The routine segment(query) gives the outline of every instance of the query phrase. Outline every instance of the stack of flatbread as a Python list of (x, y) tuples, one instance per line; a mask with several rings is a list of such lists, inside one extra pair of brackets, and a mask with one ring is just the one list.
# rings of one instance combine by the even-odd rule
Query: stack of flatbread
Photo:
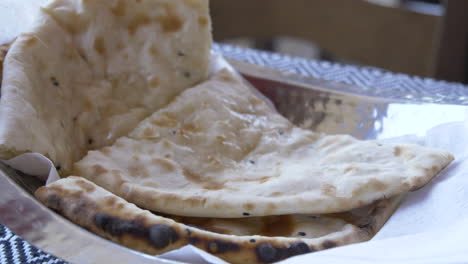
[(421, 188), (454, 159), (447, 151), (411, 145), (384, 144), (377, 141), (360, 141), (345, 135), (327, 135), (298, 128), (281, 116), (231, 72), (223, 69), (208, 78), (211, 37), (211, 27), (207, 0), (56, 0), (43, 9), (38, 25), (32, 32), (19, 36), (8, 51), (4, 63), (0, 107), (0, 156), (5, 159), (27, 152), (42, 153), (52, 160), (64, 178), (39, 189), (36, 193), (38, 199), (80, 226), (127, 247), (150, 254), (159, 254), (190, 244), (233, 263), (269, 263), (297, 255), (368, 240), (377, 232), (396, 208), (405, 193)]

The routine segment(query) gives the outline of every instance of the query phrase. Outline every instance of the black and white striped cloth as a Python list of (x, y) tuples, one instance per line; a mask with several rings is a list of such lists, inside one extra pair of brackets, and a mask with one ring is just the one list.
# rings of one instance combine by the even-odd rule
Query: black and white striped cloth
[(7, 228), (1, 225), (0, 226), (0, 264), (65, 264), (66, 262), (48, 254), (32, 246), (28, 243), (19, 237), (14, 234)]
[[(379, 69), (367, 67), (360, 67), (336, 64), (324, 61), (318, 61), (301, 58), (285, 56), (274, 53), (241, 48), (228, 45), (215, 44), (213, 49), (227, 57), (247, 62), (300, 74), (311, 76), (316, 78), (352, 84), (359, 86), (371, 87), (388, 91), (399, 91), (403, 90), (420, 94), (433, 94), (449, 95), (458, 97), (462, 100), (468, 99), (468, 86), (456, 83), (452, 83), (425, 78), (414, 77), (403, 74), (398, 74), (392, 73)], [(14, 234), (7, 228), (0, 224), (0, 264), (61, 264), (65, 262), (50, 255), (32, 246)]]

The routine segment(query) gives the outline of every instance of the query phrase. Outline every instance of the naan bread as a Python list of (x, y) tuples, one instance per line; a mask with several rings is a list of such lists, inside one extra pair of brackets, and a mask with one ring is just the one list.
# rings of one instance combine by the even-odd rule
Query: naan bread
[(0, 159), (7, 159), (25, 152), (38, 152), (49, 157), (65, 176), (70, 171), (72, 164), (82, 158), (87, 150), (109, 145), (117, 138), (127, 134), (143, 119), (169, 102), (182, 91), (206, 79), (211, 45), (211, 25), (207, 0), (56, 0), (43, 8), (36, 27), (30, 32), (19, 36), (9, 50), (4, 63), (0, 108)]
[(319, 214), (346, 211), (370, 204), (375, 201), (420, 188), (430, 180), (453, 159), (452, 155), (445, 151), (411, 145), (382, 144), (375, 141), (359, 141), (349, 136), (339, 135), (325, 135), (298, 128), (272, 110), (240, 81), (227, 71), (222, 71), (210, 80), (198, 86), (187, 90), (167, 107), (156, 112), (141, 123), (129, 136), (118, 139), (113, 146), (89, 152), (87, 156), (75, 165), (74, 175), (83, 176), (141, 208), (180, 216), (235, 218), (253, 216), (296, 214)]
[[(72, 176), (58, 181), (37, 190), (36, 197), (49, 207), (57, 211), (71, 220), (93, 232), (130, 248), (150, 254), (160, 254), (190, 244), (233, 263), (270, 263), (292, 256), (343, 245), (367, 240), (378, 231), (399, 203), (401, 197), (380, 201), (368, 207), (333, 216), (286, 216), (267, 218), (233, 219), (229, 220), (215, 219), (200, 219), (173, 217), (177, 220), (182, 220), (191, 225), (186, 225), (141, 209), (82, 178)], [(221, 231), (222, 233), (210, 232)]]

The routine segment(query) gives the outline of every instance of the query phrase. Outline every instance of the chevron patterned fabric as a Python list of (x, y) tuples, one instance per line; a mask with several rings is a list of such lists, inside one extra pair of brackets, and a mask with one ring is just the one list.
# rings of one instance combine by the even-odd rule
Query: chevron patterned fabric
[(332, 63), (327, 61), (312, 60), (298, 57), (292, 57), (275, 53), (250, 49), (242, 48), (230, 45), (220, 44), (215, 44), (213, 50), (229, 58), (299, 74), (309, 76), (320, 79), (338, 82), (355, 85), (356, 91), (350, 90), (351, 91), (361, 93), (363, 88), (371, 88), (373, 94), (377, 94), (384, 97), (391, 98), (396, 97), (396, 94), (407, 94), (410, 96), (415, 94), (420, 98), (428, 97), (444, 99), (445, 100), (450, 99), (453, 103), (462, 104), (468, 104), (468, 86), (462, 84), (436, 80), (429, 78), (425, 78), (398, 73), (394, 73), (383, 70), (379, 68)]
[(32, 246), (28, 243), (19, 237), (12, 233), (9, 229), (5, 227), (0, 225), (0, 264), (65, 264), (65, 262)]
[[(468, 86), (460, 84), (434, 80), (428, 78), (414, 77), (403, 74), (390, 73), (380, 69), (368, 67), (363, 67), (337, 64), (324, 61), (319, 61), (281, 55), (274, 53), (242, 48), (221, 44), (215, 44), (213, 50), (218, 52), (227, 57), (255, 64), (278, 69), (322, 79), (357, 85), (355, 87), (371, 87), (374, 89), (378, 89), (380, 94), (390, 97), (396, 92), (400, 93), (403, 92), (417, 94), (420, 96), (429, 96), (440, 95), (444, 97), (451, 97), (459, 103), (468, 104)], [(65, 262), (32, 246), (14, 234), (7, 228), (0, 224), (0, 264), (61, 264)]]

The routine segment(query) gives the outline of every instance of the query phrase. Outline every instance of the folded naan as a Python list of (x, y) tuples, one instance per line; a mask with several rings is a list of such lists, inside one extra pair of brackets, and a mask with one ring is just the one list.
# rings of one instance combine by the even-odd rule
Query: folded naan
[(346, 135), (327, 135), (298, 128), (270, 108), (244, 85), (242, 81), (227, 71), (221, 71), (210, 80), (185, 91), (170, 104), (143, 121), (126, 137), (119, 138), (112, 146), (89, 152), (87, 156), (75, 165), (74, 175), (83, 176), (141, 208), (181, 216), (236, 218), (242, 217), (293, 214), (319, 214), (346, 211), (370, 204), (375, 201), (420, 188), (430, 180), (454, 158), (446, 151), (412, 145), (384, 144), (377, 141), (360, 141)]
[(207, 78), (211, 43), (211, 21), (209, 15), (208, 0), (56, 0), (41, 10), (37, 25), (31, 32), (20, 35), (10, 48), (3, 65), (3, 77), (0, 106), (0, 159), (7, 159), (25, 152), (38, 152), (49, 157), (65, 176), (70, 171), (72, 164), (82, 158), (86, 151), (113, 143), (116, 138), (126, 135), (142, 120), (169, 102), (182, 91), (202, 81)]
[(233, 263), (269, 263), (297, 255), (368, 240), (377, 232), (398, 205), (401, 197), (396, 197), (377, 202), (367, 207), (336, 215), (312, 216), (298, 215), (236, 219), (216, 219), (204, 218), (162, 217), (140, 208), (80, 177), (71, 176), (60, 180), (37, 190), (36, 197), (46, 205), (78, 224), (95, 233), (127, 247), (150, 254), (160, 254), (190, 244)]

